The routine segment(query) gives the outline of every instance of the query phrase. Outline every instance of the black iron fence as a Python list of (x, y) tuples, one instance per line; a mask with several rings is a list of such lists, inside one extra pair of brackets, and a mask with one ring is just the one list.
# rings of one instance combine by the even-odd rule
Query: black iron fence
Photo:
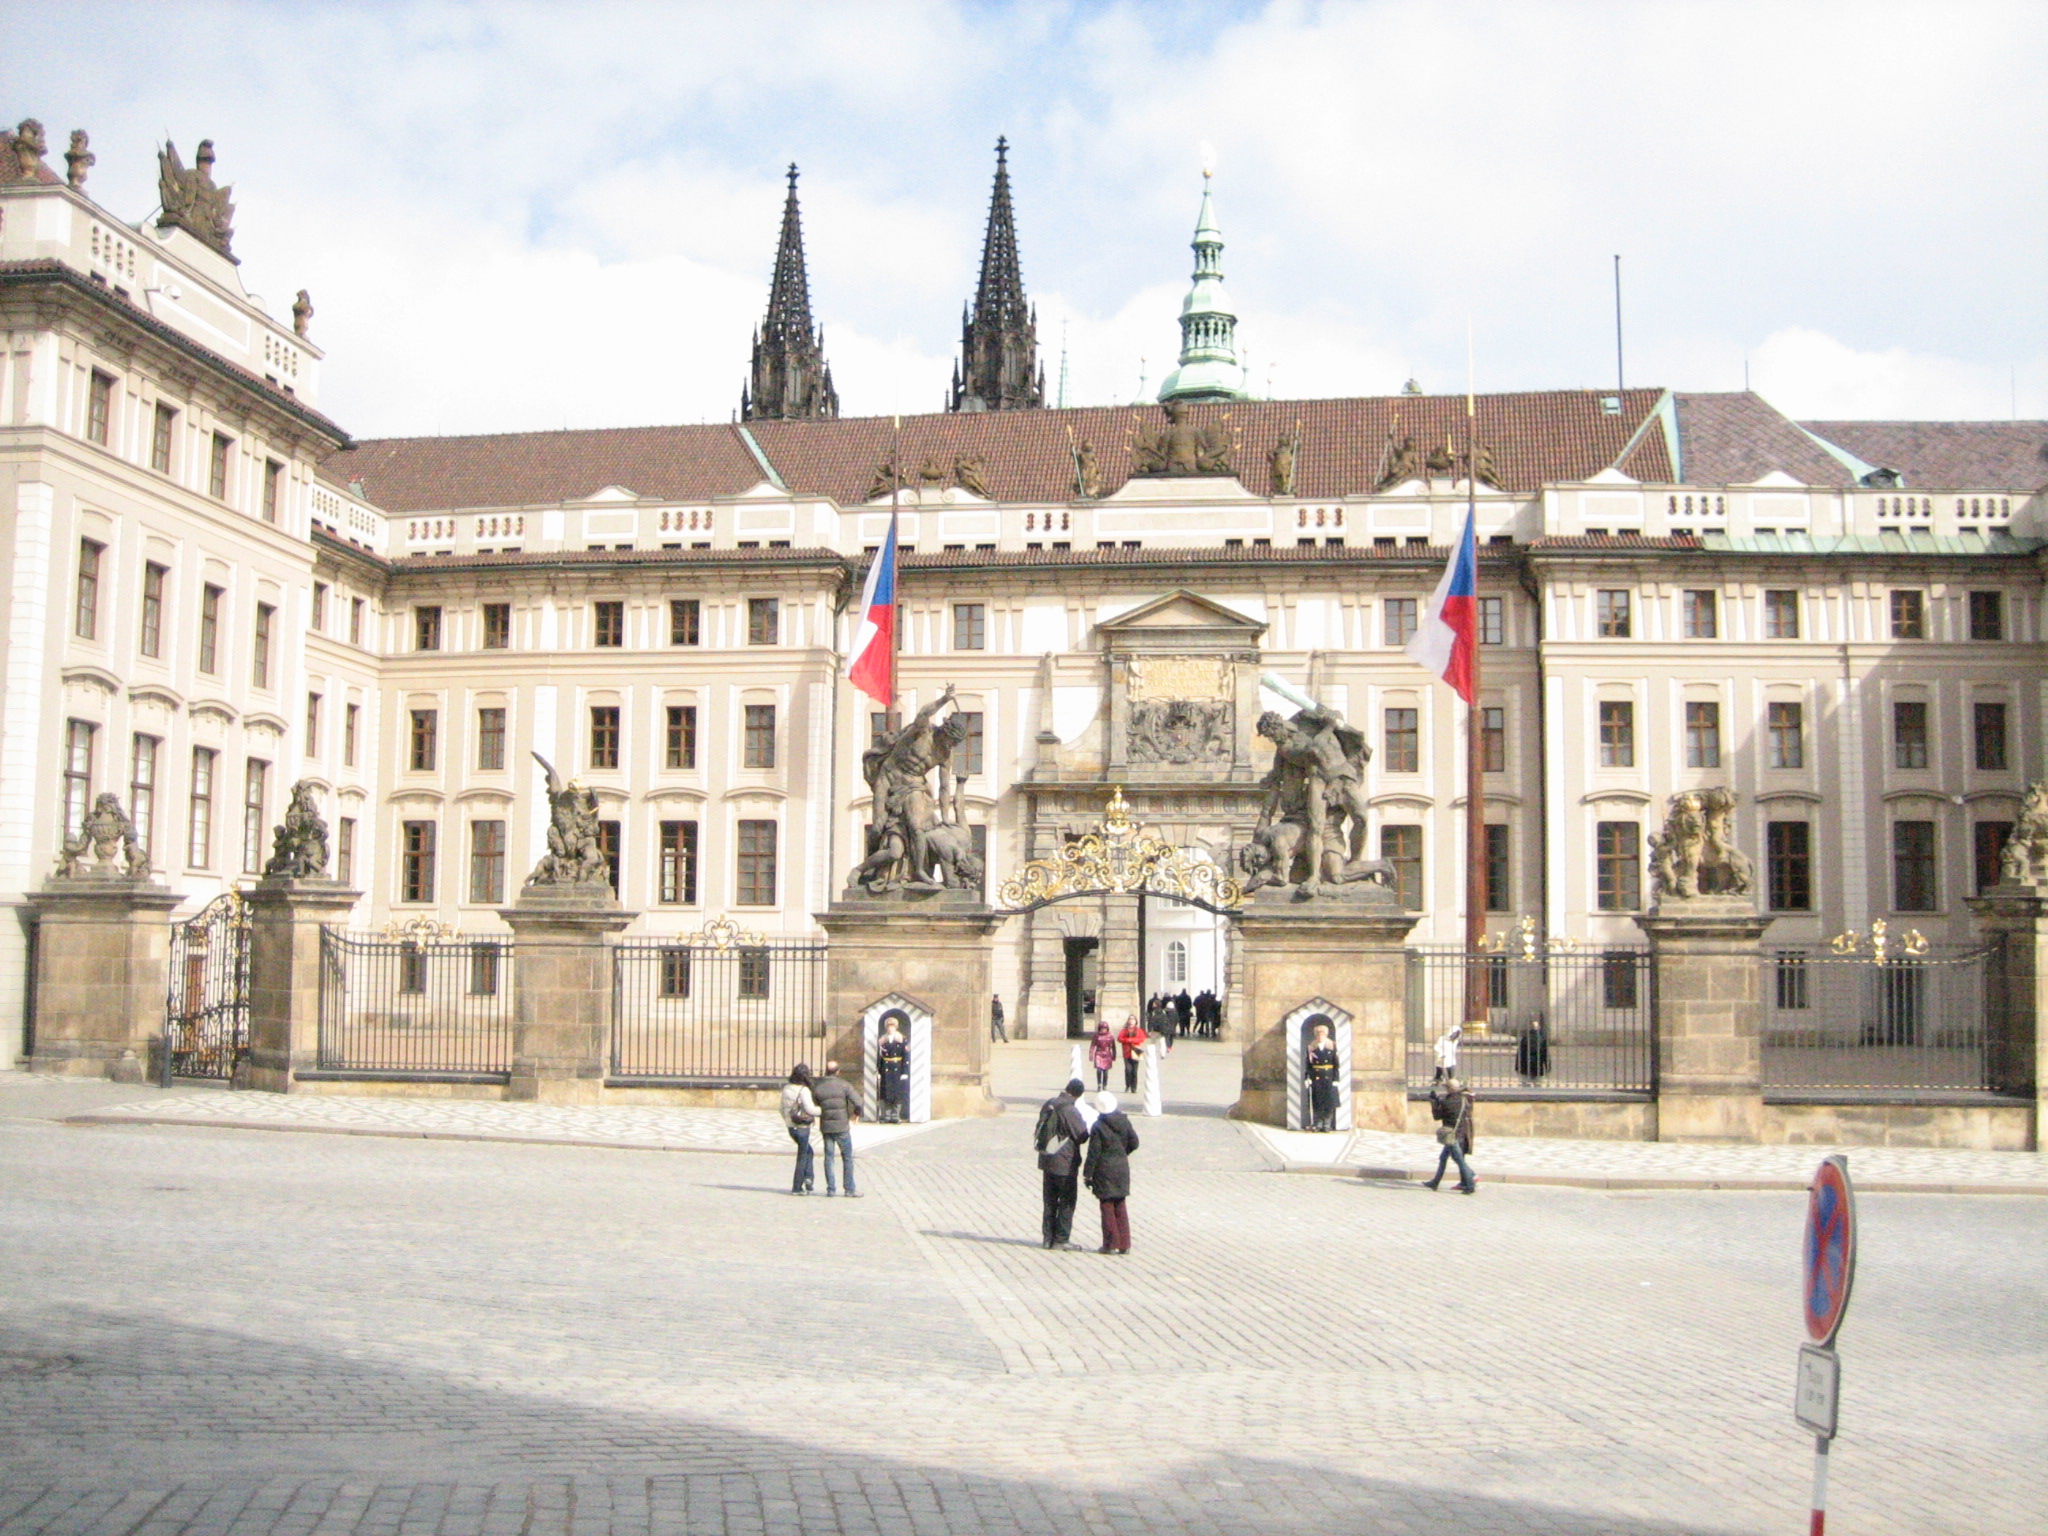
[(158, 1081), (168, 1086), (174, 1077), (227, 1080), (248, 1051), (250, 922), (246, 902), (238, 892), (229, 891), (216, 898), (191, 919), (172, 924), (165, 1029), (155, 1065)]
[(1639, 948), (1536, 949), (1532, 952), (1469, 953), (1461, 948), (1416, 947), (1407, 951), (1407, 1076), (1410, 1087), (1428, 1086), (1435, 1072), (1437, 1044), (1453, 1026), (1467, 1022), (1467, 984), (1484, 992), (1487, 1027), (1483, 1033), (1467, 1028), (1458, 1050), (1458, 1075), (1474, 1088), (1549, 1096), (1653, 1092), (1655, 1087), (1654, 979), (1650, 951)]
[(2023, 1089), (2008, 1030), (1998, 952), (1992, 949), (1844, 954), (1825, 949), (1767, 948), (1759, 977), (1763, 1026), (1762, 1074), (1766, 1093), (1885, 1096), (1905, 1094), (1993, 1093)]
[(615, 945), (611, 1075), (614, 1080), (685, 1086), (766, 1086), (783, 1081), (796, 1061), (815, 1060), (826, 1029), (825, 943), (748, 937), (725, 943), (685, 938), (624, 940)]
[(513, 1038), (513, 946), (508, 940), (487, 938), (366, 936), (329, 929), (323, 933), (317, 1068), (323, 1072), (421, 1078), (504, 1077), (510, 1070)]

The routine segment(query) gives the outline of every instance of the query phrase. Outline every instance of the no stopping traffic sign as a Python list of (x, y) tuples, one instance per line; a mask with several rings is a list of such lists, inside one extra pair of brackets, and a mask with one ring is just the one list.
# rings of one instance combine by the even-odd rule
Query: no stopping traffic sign
[(1850, 1297), (1855, 1262), (1856, 1234), (1854, 1204), (1845, 1158), (1838, 1155), (1827, 1158), (1818, 1169), (1812, 1183), (1803, 1245), (1804, 1261), (1803, 1308), (1807, 1332), (1814, 1345), (1828, 1346), (1838, 1331)]

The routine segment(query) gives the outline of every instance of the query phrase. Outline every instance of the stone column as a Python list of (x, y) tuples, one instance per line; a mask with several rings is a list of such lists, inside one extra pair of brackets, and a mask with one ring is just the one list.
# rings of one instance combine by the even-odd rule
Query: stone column
[(829, 937), (827, 964), (827, 1016), (832, 1055), (843, 1064), (859, 1062), (861, 1012), (892, 992), (901, 992), (928, 1007), (933, 1015), (931, 1113), (935, 1119), (998, 1114), (1002, 1107), (990, 1091), (987, 1008), (992, 989), (991, 937), (1001, 918), (970, 892), (937, 891), (875, 898), (845, 897), (817, 918)]
[(607, 887), (526, 887), (516, 905), (500, 910), (513, 933), (514, 1032), (508, 1099), (584, 1106), (600, 1103), (608, 1070), (613, 993), (612, 955), (604, 937), (622, 930), (639, 914), (623, 910)]
[(343, 920), (362, 894), (327, 879), (264, 876), (246, 896), (250, 908), (249, 997), (250, 1048), (244, 1086), (255, 1091), (290, 1092), (297, 1073), (316, 1064), (322, 965), (321, 937), (327, 925)]
[(1974, 911), (1982, 938), (1995, 949), (1987, 985), (1993, 988), (1987, 1023), (1994, 1031), (1989, 1059), (1995, 1085), (2003, 1091), (2035, 1098), (2034, 1148), (2048, 1147), (2048, 1101), (2041, 1092), (2048, 1079), (2048, 1037), (2041, 1025), (2048, 1012), (2048, 895), (2036, 886), (2005, 882), (1966, 902)]
[(52, 878), (26, 898), (38, 916), (31, 1071), (135, 1082), (145, 1081), (151, 1042), (163, 1032), (168, 993), (169, 915), (182, 898), (152, 880), (108, 873)]
[(1263, 890), (1248, 901), (1239, 916), (1235, 956), (1242, 980), (1242, 1003), (1233, 1025), (1243, 1041), (1242, 1091), (1233, 1116), (1275, 1126), (1286, 1125), (1286, 1046), (1282, 1030), (1283, 1019), (1304, 1003), (1320, 998), (1353, 1016), (1353, 1125), (1360, 1130), (1402, 1131), (1406, 1125), (1405, 942), (1418, 917), (1397, 907), (1381, 887), (1350, 886), (1335, 894), (1297, 903), (1285, 891)]
[(1773, 919), (1759, 915), (1748, 897), (1711, 896), (1662, 899), (1649, 914), (1635, 919), (1650, 939), (1656, 991), (1658, 1140), (1686, 1142), (1759, 1142), (1763, 1131), (1761, 1079), (1761, 937)]

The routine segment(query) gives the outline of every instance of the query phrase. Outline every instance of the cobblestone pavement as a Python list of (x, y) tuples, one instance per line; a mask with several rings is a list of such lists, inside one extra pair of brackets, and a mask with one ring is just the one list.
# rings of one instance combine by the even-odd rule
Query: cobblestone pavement
[[(597, 1536), (601, 1533), (1263, 1533), (1268, 1532), (1767, 1533), (1801, 1528), (1812, 1448), (1790, 1421), (1800, 1195), (1493, 1186), (1471, 1199), (1390, 1183), (1279, 1176), (1241, 1130), (1211, 1113), (1141, 1122), (1130, 1259), (1040, 1250), (1026, 1115), (944, 1125), (866, 1156), (863, 1202), (790, 1199), (780, 1166), (758, 1156), (409, 1138), (253, 1135), (200, 1127), (61, 1122), (136, 1091), (49, 1084), (0, 1092), (0, 1531), (7, 1536)], [(2048, 1483), (2048, 1201), (1902, 1194), (1866, 1198), (1857, 1296), (1844, 1337), (1844, 1432), (1834, 1455), (1832, 1528), (1848, 1532), (2038, 1533)]]

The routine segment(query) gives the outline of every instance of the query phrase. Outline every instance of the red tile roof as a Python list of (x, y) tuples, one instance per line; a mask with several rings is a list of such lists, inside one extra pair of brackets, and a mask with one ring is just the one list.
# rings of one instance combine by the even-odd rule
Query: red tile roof
[(1855, 479), (1846, 466), (1819, 447), (1786, 417), (1753, 392), (1718, 394), (1679, 393), (1675, 396), (1684, 482), (1693, 485), (1743, 485), (1758, 481), (1775, 469), (1806, 486), (1835, 487), (1851, 485)]
[(1808, 430), (1872, 464), (1901, 471), (1909, 488), (2032, 492), (2048, 484), (2048, 420), (2002, 422), (1818, 421), (1801, 423)]
[[(737, 426), (681, 426), (363, 441), (327, 460), (322, 473), (337, 485), (361, 477), (367, 500), (396, 513), (550, 504), (585, 498), (613, 483), (663, 501), (692, 501), (739, 493), (764, 479)], [(1239, 478), (1253, 494), (1270, 494), (1269, 451), (1297, 423), (1302, 433), (1293, 496), (1306, 501), (1370, 493), (1384, 471), (1393, 438), (1413, 436), (1419, 450), (1464, 440), (1464, 396), (1396, 396), (1193, 407), (1197, 424), (1225, 423), (1236, 437)], [(1085, 442), (1094, 450), (1104, 494), (1130, 479), (1132, 431), (1163, 421), (1158, 406), (922, 415), (902, 419), (901, 462), (912, 478), (926, 463), (943, 475), (971, 460), (995, 501), (1066, 501), (1075, 495), (1074, 446)], [(1618, 414), (1603, 410), (1599, 391), (1558, 391), (1479, 396), (1476, 405), (1477, 432), (1510, 489), (1525, 494), (1546, 483), (1586, 478), (1611, 465), (1662, 392), (1629, 390)], [(821, 421), (755, 421), (746, 428), (790, 490), (852, 506), (867, 500), (894, 436), (888, 417)], [(1672, 477), (1659, 433), (1632, 457), (1632, 467), (1646, 480)]]

